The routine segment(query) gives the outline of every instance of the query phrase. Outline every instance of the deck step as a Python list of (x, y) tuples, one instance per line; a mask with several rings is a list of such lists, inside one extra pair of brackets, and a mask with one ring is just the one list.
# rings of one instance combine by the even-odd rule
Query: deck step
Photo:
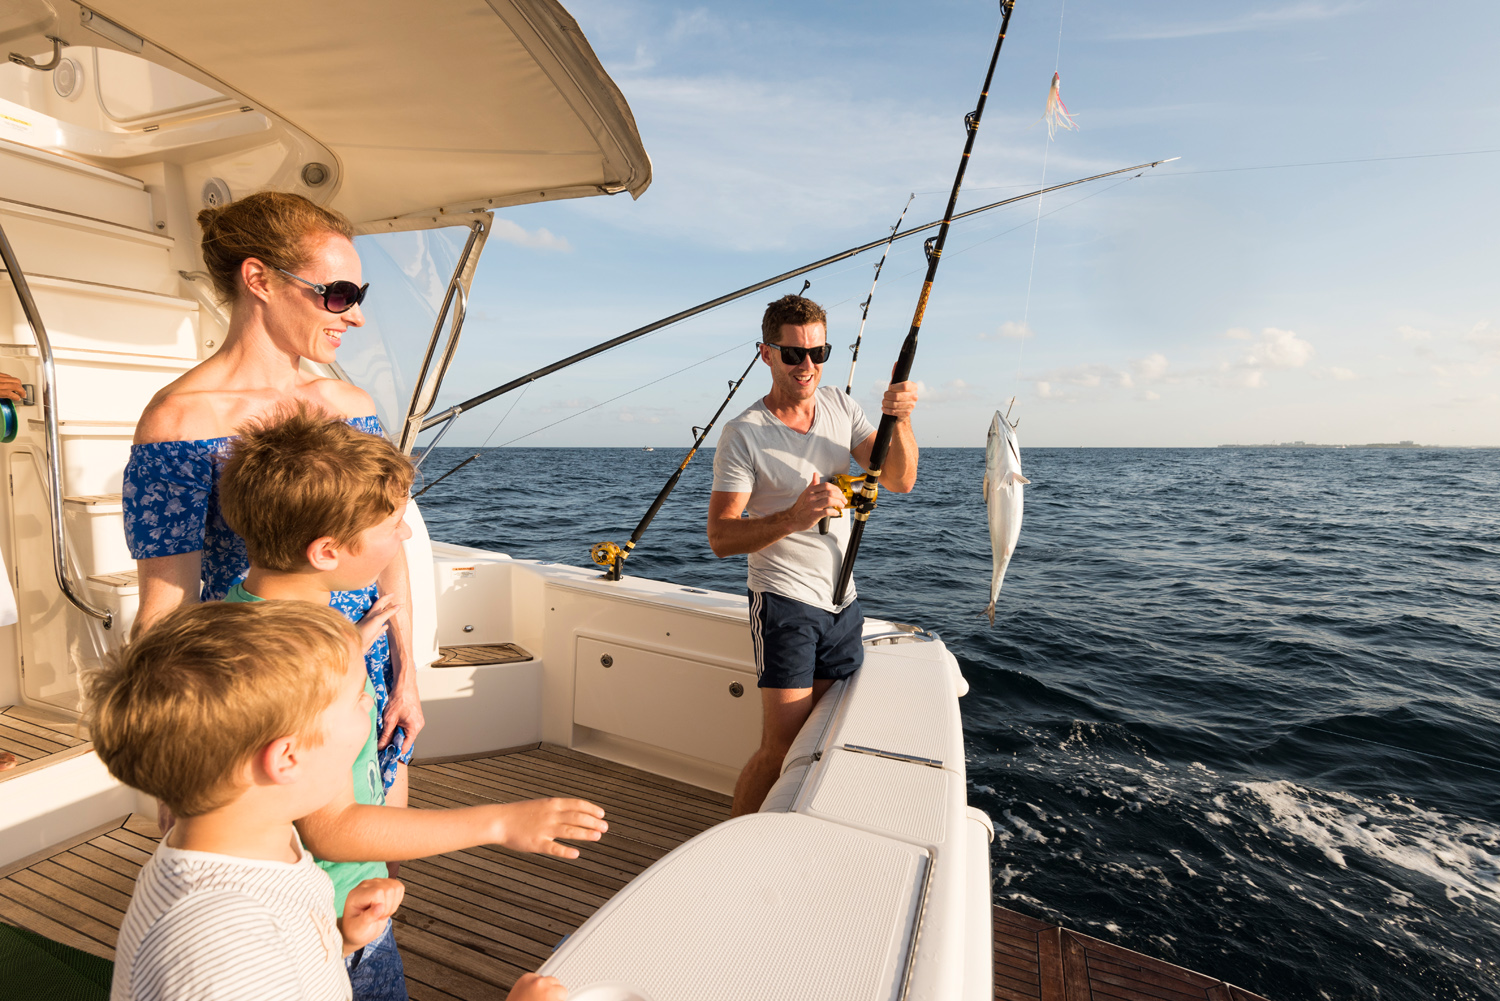
[(8, 779), (87, 752), (89, 748), (87, 729), (80, 723), (62, 714), (20, 705), (0, 707), (0, 782)]
[(495, 643), (440, 646), (439, 659), (431, 666), (440, 668), (453, 667), (482, 666), (527, 662), (534, 659), (532, 654), (514, 643)]

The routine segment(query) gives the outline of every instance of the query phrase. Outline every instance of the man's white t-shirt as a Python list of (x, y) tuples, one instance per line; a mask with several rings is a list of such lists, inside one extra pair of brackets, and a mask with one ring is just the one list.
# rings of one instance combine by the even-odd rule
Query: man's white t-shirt
[(251, 859), (171, 848), (163, 841), (140, 872), (118, 938), (110, 1001), (349, 1001), (353, 993), (342, 955), (342, 937), (335, 922), (333, 883), (298, 841), (299, 860), (293, 863)]
[[(769, 411), (762, 399), (725, 425), (715, 451), (713, 491), (751, 494), (744, 513), (754, 517), (764, 517), (790, 508), (810, 483), (815, 472), (824, 480), (850, 471), (851, 450), (876, 431), (857, 403), (838, 389), (822, 386), (816, 391), (814, 420), (806, 435), (791, 429)], [(749, 556), (748, 588), (759, 593), (767, 591), (833, 612), (842, 610), (833, 604), (833, 593), (853, 521), (847, 509), (842, 517), (830, 519), (830, 534), (821, 536), (816, 526), (794, 533)], [(844, 606), (856, 597), (852, 582)]]

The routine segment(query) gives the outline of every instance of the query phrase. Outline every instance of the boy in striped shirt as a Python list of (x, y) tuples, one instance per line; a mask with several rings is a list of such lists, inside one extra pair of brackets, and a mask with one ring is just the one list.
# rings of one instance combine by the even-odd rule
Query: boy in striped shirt
[(391, 879), (367, 879), (349, 891), (342, 918), (335, 918), (333, 885), (302, 845), (293, 822), (321, 808), (339, 793), (369, 729), (363, 650), (354, 627), (335, 611), (302, 602), (190, 605), (174, 611), (89, 678), (91, 734), (97, 754), (117, 779), (156, 797), (171, 809), (176, 822), (139, 875), (117, 942), (111, 1001), (347, 1001), (352, 995), (343, 959), (379, 935), (402, 899), (402, 885)]

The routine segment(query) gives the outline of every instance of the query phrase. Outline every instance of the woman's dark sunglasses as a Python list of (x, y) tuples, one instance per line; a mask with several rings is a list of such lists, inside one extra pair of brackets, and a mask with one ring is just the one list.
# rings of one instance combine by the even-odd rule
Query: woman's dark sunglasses
[(352, 282), (342, 280), (333, 282), (326, 285), (312, 282), (306, 279), (279, 268), (274, 268), (281, 273), (311, 287), (314, 292), (322, 297), (325, 309), (336, 314), (344, 313), (361, 303), (365, 297), (370, 284), (359, 286)]
[(832, 347), (829, 343), (810, 348), (794, 346), (786, 346), (770, 344), (765, 346), (779, 350), (783, 363), (789, 367), (796, 367), (800, 365), (805, 357), (810, 357), (813, 362), (820, 365), (826, 362), (831, 355)]

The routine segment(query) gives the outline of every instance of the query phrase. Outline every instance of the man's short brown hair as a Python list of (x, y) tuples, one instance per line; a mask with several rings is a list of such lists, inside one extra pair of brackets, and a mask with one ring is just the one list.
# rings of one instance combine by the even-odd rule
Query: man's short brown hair
[(282, 572), (295, 572), (307, 568), (307, 548), (317, 539), (330, 536), (341, 546), (354, 545), (360, 533), (392, 515), (409, 491), (414, 475), (410, 461), (384, 437), (360, 431), (344, 421), (302, 404), (293, 412), (276, 415), (263, 424), (245, 426), (230, 449), (220, 484), (221, 511), (228, 526), (244, 539), (250, 561), (256, 567)]
[(797, 295), (787, 295), (770, 303), (763, 314), (762, 325), (763, 342), (773, 344), (779, 343), (781, 327), (786, 324), (799, 325), (823, 323), (826, 331), (827, 319), (826, 312), (818, 303)]
[(296, 735), (316, 746), (324, 738), (316, 719), (335, 699), (359, 638), (350, 621), (332, 609), (300, 600), (239, 603), (212, 602), (184, 606), (172, 612), (85, 677), (90, 732), (95, 751), (115, 778), (162, 801), (178, 816), (196, 816), (230, 803), (237, 795), (236, 774), (259, 751), (277, 738)]

